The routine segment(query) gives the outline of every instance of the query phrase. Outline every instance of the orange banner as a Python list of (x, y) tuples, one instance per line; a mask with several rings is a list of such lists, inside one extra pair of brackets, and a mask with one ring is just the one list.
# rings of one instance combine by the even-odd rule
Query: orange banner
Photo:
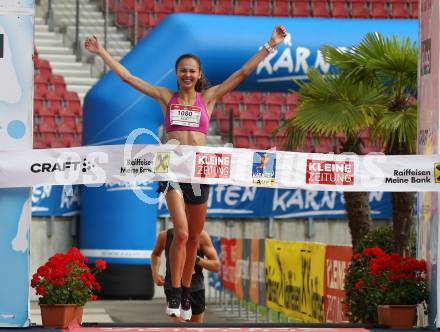
[(326, 323), (347, 323), (348, 321), (346, 306), (342, 303), (345, 298), (344, 284), (345, 276), (345, 272), (348, 267), (349, 266), (352, 254), (352, 249), (348, 246), (335, 246), (330, 245), (326, 246), (325, 267), (325, 287), (324, 306)]

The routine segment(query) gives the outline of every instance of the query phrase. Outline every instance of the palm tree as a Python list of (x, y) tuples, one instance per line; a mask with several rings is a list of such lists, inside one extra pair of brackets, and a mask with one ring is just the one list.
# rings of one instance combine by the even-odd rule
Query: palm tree
[[(294, 149), (301, 147), (307, 135), (314, 137), (343, 135), (342, 152), (361, 154), (362, 149), (360, 135), (362, 130), (372, 125), (376, 114), (384, 111), (384, 97), (380, 92), (361, 83), (355, 85), (351, 80), (335, 74), (330, 74), (323, 76), (317, 71), (311, 70), (308, 74), (308, 83), (298, 83), (300, 88), (298, 94), (300, 98), (300, 103), (293, 117), (287, 124), (287, 146)], [(355, 251), (359, 242), (369, 230), (371, 221), (368, 193), (362, 192), (344, 192), (345, 205), (352, 239), (352, 244)]]
[[(297, 144), (300, 137), (295, 131), (307, 130), (318, 135), (336, 133), (329, 128), (333, 125), (347, 136), (347, 141), (355, 143), (344, 147), (344, 151), (357, 152), (356, 143), (359, 148), (359, 130), (370, 127), (371, 140), (382, 142), (386, 154), (410, 154), (415, 152), (417, 131), (417, 107), (413, 101), (417, 90), (417, 66), (418, 50), (416, 44), (408, 38), (391, 37), (387, 38), (378, 33), (368, 33), (360, 43), (348, 49), (338, 49), (327, 45), (321, 49), (326, 61), (337, 68), (337, 74), (328, 74), (321, 79), (313, 72), (309, 74), (310, 82), (301, 84), (299, 94), (302, 100), (299, 110), (288, 124), (288, 143)], [(409, 248), (409, 236), (414, 216), (415, 198), (414, 193), (392, 193), (394, 241), (396, 252), (405, 253)], [(337, 126), (328, 114), (338, 115), (342, 124)], [(351, 203), (347, 202), (346, 207), (349, 218), (351, 214), (348, 210)], [(351, 115), (348, 110), (359, 113), (357, 116)], [(353, 224), (350, 228), (353, 236)], [(364, 124), (358, 119), (365, 119)], [(361, 229), (365, 228), (363, 220)], [(315, 114), (304, 115), (306, 112)], [(310, 122), (314, 119), (315, 123)]]

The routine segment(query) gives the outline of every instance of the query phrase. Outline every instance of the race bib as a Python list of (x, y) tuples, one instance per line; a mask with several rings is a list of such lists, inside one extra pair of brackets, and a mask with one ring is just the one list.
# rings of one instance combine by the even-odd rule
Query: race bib
[(194, 127), (199, 127), (201, 114), (201, 108), (197, 106), (188, 106), (177, 104), (172, 104), (170, 107), (170, 125), (176, 125)]

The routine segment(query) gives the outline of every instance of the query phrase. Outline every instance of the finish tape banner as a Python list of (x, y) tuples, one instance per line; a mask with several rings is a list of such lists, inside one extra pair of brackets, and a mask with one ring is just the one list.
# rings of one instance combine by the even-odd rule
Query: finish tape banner
[(289, 242), (273, 240), (266, 240), (265, 257), (266, 290), (267, 306), (272, 309), (281, 312), (290, 317), (306, 322), (318, 323), (325, 321), (324, 312), (324, 272), (325, 244), (311, 243)]
[[(302, 153), (270, 150), (262, 151), (248, 149), (221, 147), (206, 147), (166, 144), (126, 144), (124, 145), (90, 146), (60, 149), (49, 149), (0, 152), (0, 188), (48, 185), (85, 184), (91, 186), (98, 186), (104, 183), (118, 183), (167, 180), (181, 182), (286, 188), (300, 188), (312, 190), (343, 191), (417, 191), (421, 192), (438, 191), (440, 187), (440, 155), (421, 155), (401, 156), (369, 155), (364, 156)], [(134, 142), (134, 138), (129, 137), (128, 143)]]

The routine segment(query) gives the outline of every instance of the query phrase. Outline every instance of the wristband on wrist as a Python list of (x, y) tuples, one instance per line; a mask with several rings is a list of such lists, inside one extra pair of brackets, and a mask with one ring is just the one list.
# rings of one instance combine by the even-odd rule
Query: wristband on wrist
[(195, 264), (198, 265), (199, 265), (201, 258), (201, 257), (197, 255), (196, 257)]
[(270, 53), (274, 52), (274, 48), (271, 46), (270, 45), (267, 41), (263, 46), (268, 52), (269, 53)]

